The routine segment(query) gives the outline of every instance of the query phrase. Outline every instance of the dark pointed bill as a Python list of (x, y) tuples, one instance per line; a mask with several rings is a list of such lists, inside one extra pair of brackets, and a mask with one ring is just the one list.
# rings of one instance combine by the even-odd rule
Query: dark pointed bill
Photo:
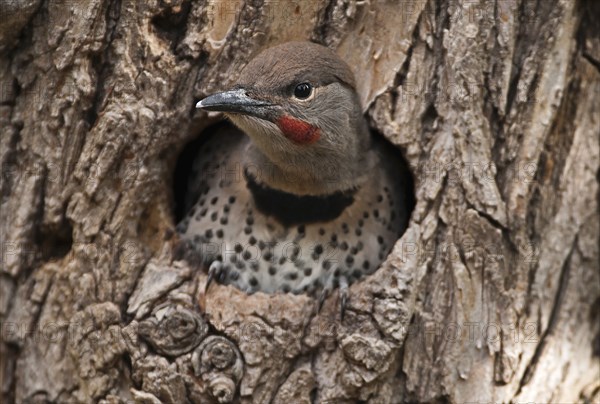
[(197, 103), (196, 108), (212, 111), (239, 113), (262, 117), (266, 114), (266, 110), (271, 104), (258, 100), (252, 98), (247, 95), (245, 90), (241, 89), (236, 89), (215, 94), (207, 97)]

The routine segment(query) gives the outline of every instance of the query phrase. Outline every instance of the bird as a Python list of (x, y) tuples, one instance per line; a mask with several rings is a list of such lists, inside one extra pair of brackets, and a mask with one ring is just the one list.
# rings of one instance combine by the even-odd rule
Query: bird
[(298, 41), (280, 44), (262, 51), (243, 68), (234, 84), (225, 90), (208, 96), (197, 102), (196, 109), (221, 112), (235, 125), (222, 128), (199, 148), (192, 167), (185, 210), (189, 211), (176, 228), (187, 249), (208, 269), (206, 290), (215, 278), (219, 283), (234, 286), (248, 293), (305, 293), (319, 299), (319, 308), (327, 296), (337, 287), (340, 292), (342, 318), (348, 299), (348, 286), (377, 270), (406, 228), (409, 217), (410, 191), (404, 164), (398, 150), (370, 130), (362, 110), (354, 76), (349, 66), (333, 50), (315, 43)]

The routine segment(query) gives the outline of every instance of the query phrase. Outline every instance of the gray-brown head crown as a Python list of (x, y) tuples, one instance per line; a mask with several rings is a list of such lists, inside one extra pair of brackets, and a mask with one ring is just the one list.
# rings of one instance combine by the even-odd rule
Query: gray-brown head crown
[(306, 42), (288, 42), (264, 50), (249, 63), (243, 70), (237, 83), (240, 87), (251, 88), (269, 89), (274, 91), (281, 90), (282, 86), (298, 84), (304, 82), (309, 82), (316, 86), (324, 86), (336, 82), (341, 82), (355, 90), (355, 83), (354, 76), (348, 65), (335, 53), (328, 48), (314, 43)]

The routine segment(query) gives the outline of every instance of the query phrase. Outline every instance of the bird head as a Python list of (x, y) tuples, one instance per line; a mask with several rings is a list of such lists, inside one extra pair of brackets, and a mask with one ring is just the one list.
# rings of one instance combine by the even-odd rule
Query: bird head
[(324, 194), (357, 187), (368, 170), (367, 152), (370, 142), (369, 133), (355, 88), (354, 77), (348, 65), (331, 50), (323, 46), (307, 42), (289, 42), (265, 50), (246, 65), (234, 86), (227, 91), (211, 95), (198, 102), (196, 107), (204, 110), (224, 112), (235, 124), (251, 138), (254, 147), (248, 154), (255, 164), (272, 164), (280, 175), (264, 180), (272, 187), (299, 194)]

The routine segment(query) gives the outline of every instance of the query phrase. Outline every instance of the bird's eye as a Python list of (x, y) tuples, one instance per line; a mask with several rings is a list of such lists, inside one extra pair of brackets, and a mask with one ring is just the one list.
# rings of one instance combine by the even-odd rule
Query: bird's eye
[(308, 83), (301, 83), (296, 86), (294, 90), (294, 96), (299, 99), (306, 99), (311, 95), (313, 87)]

